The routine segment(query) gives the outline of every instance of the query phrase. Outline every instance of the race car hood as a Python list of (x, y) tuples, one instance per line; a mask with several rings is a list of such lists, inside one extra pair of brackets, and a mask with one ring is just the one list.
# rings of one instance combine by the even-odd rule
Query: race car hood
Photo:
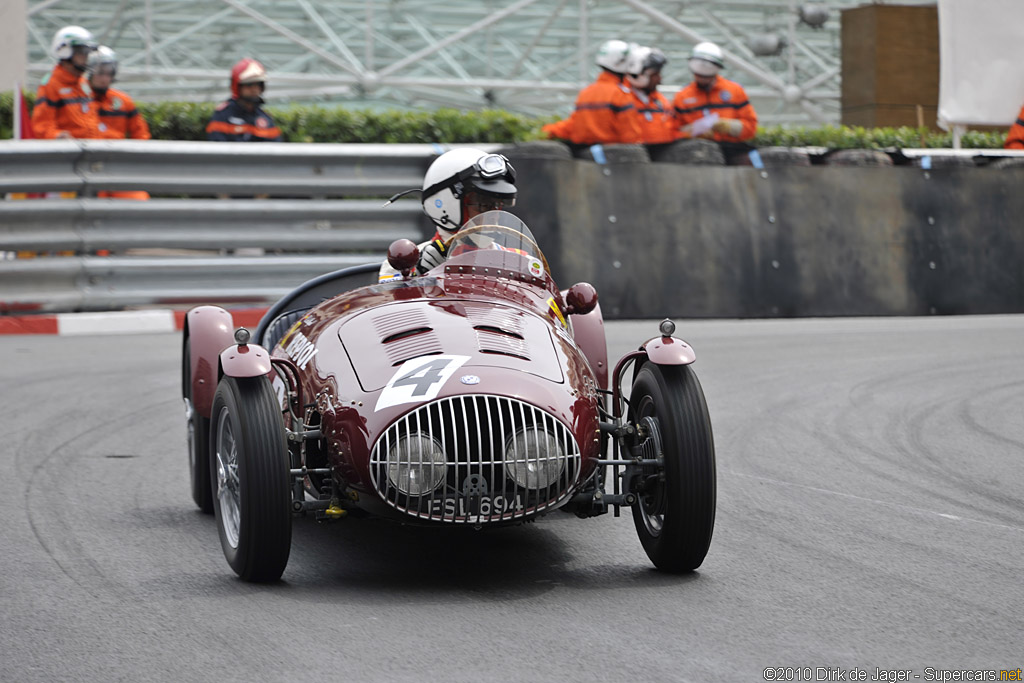
[(339, 327), (338, 334), (364, 391), (381, 390), (404, 362), (418, 357), (435, 354), (456, 354), (468, 357), (463, 367), (480, 367), (503, 368), (530, 373), (553, 382), (562, 383), (563, 375), (552, 337), (549, 323), (537, 315), (514, 307), (486, 302), (447, 300), (443, 302), (402, 302), (380, 306), (353, 316)]

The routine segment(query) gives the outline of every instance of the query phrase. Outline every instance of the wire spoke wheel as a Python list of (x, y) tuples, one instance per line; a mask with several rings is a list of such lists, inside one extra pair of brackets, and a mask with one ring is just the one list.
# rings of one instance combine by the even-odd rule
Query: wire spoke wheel
[(671, 572), (691, 571), (701, 565), (707, 553), (713, 532), (716, 501), (715, 457), (711, 424), (704, 396), (697, 377), (689, 366), (663, 366), (647, 363), (637, 373), (630, 396), (630, 421), (638, 427), (640, 454), (645, 459), (661, 459), (661, 464), (645, 466), (634, 486), (638, 495), (632, 509), (637, 534), (650, 559), (659, 570)]
[(241, 499), (240, 483), (238, 477), (238, 459), (237, 444), (232, 428), (232, 422), (225, 406), (221, 410), (217, 420), (218, 428), (215, 457), (217, 501), (220, 513), (218, 518), (227, 542), (231, 547), (237, 549), (239, 537)]

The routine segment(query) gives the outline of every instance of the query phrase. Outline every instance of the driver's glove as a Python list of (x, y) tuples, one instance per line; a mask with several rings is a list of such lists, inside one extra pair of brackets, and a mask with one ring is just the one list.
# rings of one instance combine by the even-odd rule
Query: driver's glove
[(445, 260), (447, 252), (447, 248), (444, 242), (439, 239), (435, 239), (424, 247), (421, 251), (418, 267), (419, 274), (422, 274), (439, 265)]

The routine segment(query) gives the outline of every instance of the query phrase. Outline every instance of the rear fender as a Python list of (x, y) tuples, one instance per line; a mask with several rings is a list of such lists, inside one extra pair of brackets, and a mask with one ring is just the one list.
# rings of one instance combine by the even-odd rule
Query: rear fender
[(213, 397), (219, 380), (221, 352), (234, 344), (234, 329), (232, 315), (224, 309), (216, 306), (200, 306), (190, 310), (186, 315), (184, 335), (190, 342), (190, 359), (193, 407), (202, 417), (210, 417)]
[(609, 374), (606, 338), (602, 314), (599, 303), (590, 313), (579, 315), (574, 315), (571, 319), (574, 340), (583, 352), (595, 374), (596, 380), (599, 388), (607, 390)]

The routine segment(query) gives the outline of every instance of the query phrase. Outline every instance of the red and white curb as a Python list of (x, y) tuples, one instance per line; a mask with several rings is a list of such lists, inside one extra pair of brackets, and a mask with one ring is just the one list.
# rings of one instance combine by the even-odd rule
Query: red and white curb
[[(0, 316), (0, 334), (81, 336), (87, 335), (170, 333), (182, 330), (187, 312), (168, 309), (85, 313), (63, 313), (42, 315)], [(267, 309), (262, 308), (231, 309), (234, 325), (255, 328)]]

